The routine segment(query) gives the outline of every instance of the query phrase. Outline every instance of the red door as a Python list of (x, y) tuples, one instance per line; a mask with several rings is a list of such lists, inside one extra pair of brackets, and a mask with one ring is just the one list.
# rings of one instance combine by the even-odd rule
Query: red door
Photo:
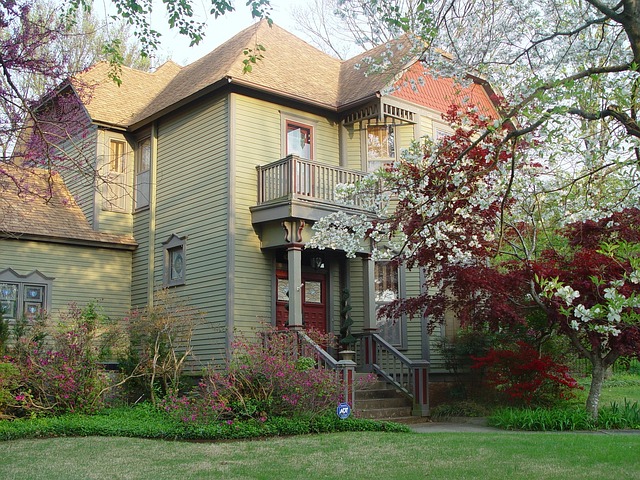
[[(303, 286), (301, 291), (302, 301), (303, 325), (305, 329), (310, 329), (315, 330), (323, 334), (327, 333), (326, 301), (327, 297), (326, 292), (326, 275), (318, 273), (306, 273), (302, 272), (302, 279)], [(288, 311), (288, 305), (289, 285), (287, 271), (278, 270), (276, 273), (277, 281), (276, 298), (276, 325), (278, 329), (282, 329), (287, 325), (289, 312)]]

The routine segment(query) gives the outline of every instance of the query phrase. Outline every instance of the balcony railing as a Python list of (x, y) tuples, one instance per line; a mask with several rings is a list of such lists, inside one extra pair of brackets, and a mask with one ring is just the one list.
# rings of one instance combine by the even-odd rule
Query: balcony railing
[[(279, 200), (292, 199), (298, 199), (338, 204), (342, 203), (335, 196), (335, 187), (339, 184), (352, 184), (362, 179), (366, 174), (362, 172), (319, 163), (293, 156), (288, 157), (267, 165), (257, 167), (258, 173), (258, 205)], [(353, 202), (355, 207), (362, 207), (357, 199)]]

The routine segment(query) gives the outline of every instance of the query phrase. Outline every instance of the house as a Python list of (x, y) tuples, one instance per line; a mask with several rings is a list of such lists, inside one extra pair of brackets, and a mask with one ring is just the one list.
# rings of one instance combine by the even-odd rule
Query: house
[[(167, 286), (208, 315), (194, 334), (194, 353), (199, 362), (223, 361), (228, 354), (234, 331), (248, 331), (263, 322), (300, 329), (339, 333), (343, 296), (348, 292), (354, 334), (377, 332), (388, 347), (405, 359), (430, 360), (432, 373), (442, 367), (431, 349), (433, 342), (420, 319), (377, 319), (376, 307), (396, 297), (415, 294), (422, 288), (420, 273), (373, 261), (366, 244), (355, 260), (338, 251), (304, 249), (316, 220), (337, 209), (359, 211), (335, 201), (334, 185), (358, 180), (368, 172), (394, 160), (412, 140), (446, 134), (448, 127), (440, 117), (449, 105), (467, 98), (488, 112), (495, 112), (488, 86), (476, 77), (470, 87), (460, 89), (449, 79), (426, 77), (419, 62), (408, 62), (398, 48), (398, 68), (375, 75), (358, 66), (386, 51), (384, 46), (343, 62), (328, 56), (281, 28), (262, 21), (241, 32), (203, 58), (183, 68), (169, 61), (151, 74), (123, 68), (120, 86), (108, 79), (109, 65), (97, 64), (60, 89), (59, 95), (77, 95), (84, 124), (81, 152), (71, 150), (72, 141), (64, 143), (71, 157), (93, 158), (98, 175), (88, 184), (75, 177), (55, 180), (63, 196), (74, 194), (73, 221), (53, 214), (37, 231), (26, 225), (0, 226), (4, 240), (0, 244), (0, 281), (15, 298), (33, 286), (42, 287), (42, 306), (56, 311), (68, 300), (99, 299), (110, 316), (124, 315), (129, 308), (151, 304), (154, 290)], [(244, 49), (264, 45), (264, 56), (249, 73), (243, 73)], [(29, 308), (26, 304), (12, 309), (13, 316)], [(41, 213), (24, 212), (23, 219), (32, 219)]]

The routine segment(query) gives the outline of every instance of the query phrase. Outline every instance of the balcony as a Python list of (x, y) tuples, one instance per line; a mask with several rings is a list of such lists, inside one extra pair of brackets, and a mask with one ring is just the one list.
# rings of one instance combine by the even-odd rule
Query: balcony
[(289, 156), (278, 161), (262, 166), (257, 166), (258, 180), (258, 198), (257, 205), (251, 208), (253, 225), (257, 224), (277, 220), (294, 218), (315, 221), (329, 213), (338, 210), (343, 210), (354, 213), (366, 213), (365, 208), (356, 201), (355, 205), (342, 203), (335, 197), (335, 187), (339, 184), (355, 183), (363, 178), (366, 174), (362, 172), (324, 164), (300, 158), (296, 156)]

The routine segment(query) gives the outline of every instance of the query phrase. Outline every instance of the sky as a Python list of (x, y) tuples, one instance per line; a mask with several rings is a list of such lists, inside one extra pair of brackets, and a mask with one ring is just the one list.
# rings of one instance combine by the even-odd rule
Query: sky
[[(175, 31), (171, 31), (163, 17), (159, 12), (163, 9), (163, 4), (156, 1), (154, 7), (157, 11), (153, 20), (153, 27), (162, 33), (162, 45), (157, 54), (158, 59), (171, 59), (175, 62), (184, 66), (202, 57), (243, 29), (253, 24), (256, 20), (252, 19), (250, 9), (245, 6), (246, 0), (234, 0), (233, 4), (236, 10), (217, 19), (205, 14), (208, 0), (195, 0), (195, 8), (200, 1), (202, 15), (199, 18), (207, 20), (206, 34), (202, 42), (195, 46), (189, 47), (189, 40)], [(275, 23), (294, 34), (303, 38), (304, 36), (297, 28), (291, 14), (293, 6), (302, 7), (311, 0), (271, 0), (272, 10), (271, 17)]]

